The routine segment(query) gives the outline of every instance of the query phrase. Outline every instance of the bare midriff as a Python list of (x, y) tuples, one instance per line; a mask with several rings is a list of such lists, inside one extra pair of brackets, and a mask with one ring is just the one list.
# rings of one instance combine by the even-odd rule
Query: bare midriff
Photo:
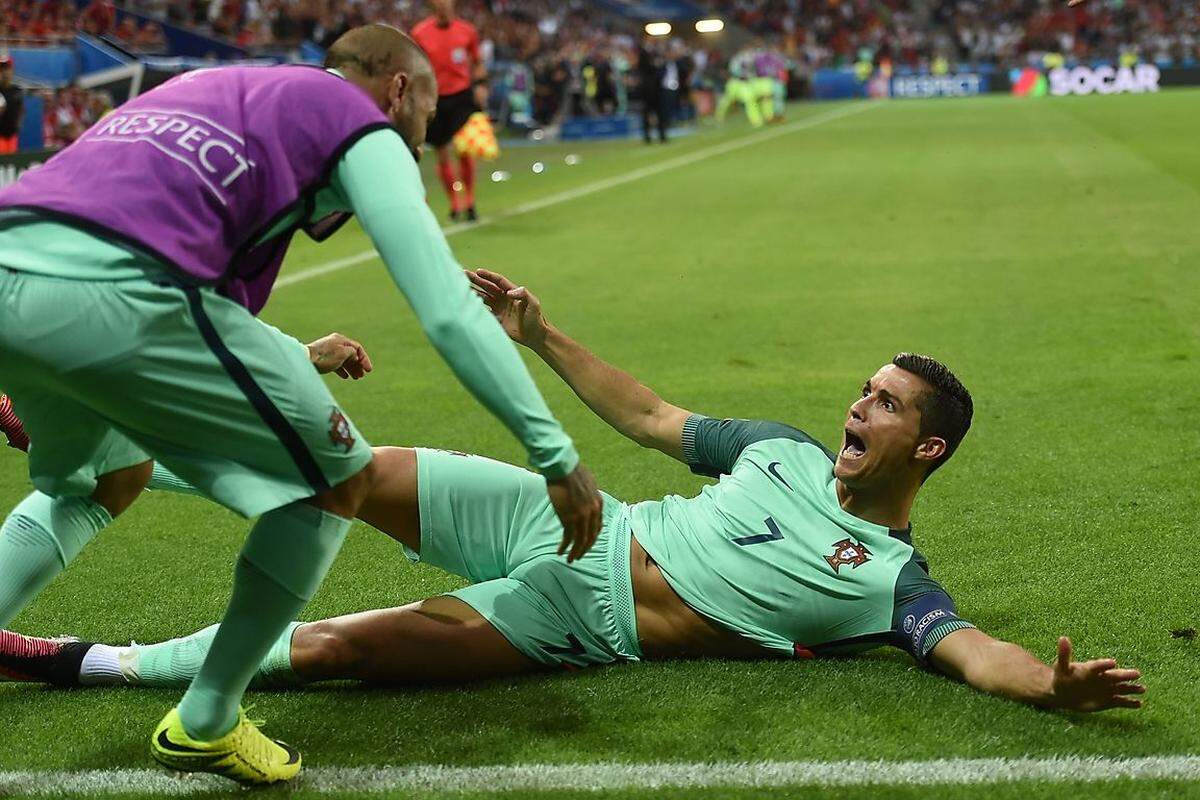
[(630, 560), (638, 637), (645, 659), (658, 659), (710, 657), (739, 658), (761, 658), (771, 653), (753, 642), (725, 628), (691, 608), (670, 586), (659, 567), (637, 540), (635, 534), (632, 538)]

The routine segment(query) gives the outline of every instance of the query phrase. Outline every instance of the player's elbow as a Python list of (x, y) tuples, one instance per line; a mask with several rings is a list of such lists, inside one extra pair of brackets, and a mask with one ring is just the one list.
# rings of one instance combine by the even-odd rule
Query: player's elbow
[(429, 340), (440, 349), (457, 341), (464, 335), (467, 326), (458, 315), (441, 310), (422, 315), (420, 322), (423, 331)]
[(626, 434), (627, 437), (643, 448), (652, 449), (659, 449), (660, 441), (652, 424), (646, 419), (640, 418), (629, 424)]
[(661, 409), (663, 404), (659, 401), (654, 406), (639, 410), (628, 423), (626, 436), (643, 448), (659, 450), (663, 449), (664, 438), (662, 430), (663, 424)]

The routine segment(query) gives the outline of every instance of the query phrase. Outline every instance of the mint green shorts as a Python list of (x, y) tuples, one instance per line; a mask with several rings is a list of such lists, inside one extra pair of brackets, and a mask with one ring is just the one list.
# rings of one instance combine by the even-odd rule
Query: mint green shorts
[(0, 389), (8, 393), (30, 436), (29, 472), (36, 488), (53, 496), (91, 494), (98, 476), (155, 459), (222, 505), (249, 517), (323, 492), (359, 472), (372, 460), (371, 448), (338, 407), (300, 342), (255, 319), (246, 309), (209, 289), (185, 288), (167, 278), (102, 281), (63, 279), (0, 268)]
[(640, 659), (630, 572), (631, 535), (626, 505), (604, 494), (603, 527), (597, 542), (584, 557), (570, 564), (556, 553), (563, 531), (550, 502), (543, 476), (485, 457), (418, 448), (418, 485), (421, 525), (421, 553), (408, 556), (471, 580), (472, 585), (451, 593), (477, 611), (528, 658), (545, 665), (570, 668)]

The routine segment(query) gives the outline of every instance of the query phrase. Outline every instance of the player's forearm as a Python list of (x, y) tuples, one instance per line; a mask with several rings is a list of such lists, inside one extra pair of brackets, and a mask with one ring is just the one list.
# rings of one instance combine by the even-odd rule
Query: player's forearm
[[(528, 452), (531, 465), (552, 479), (572, 472), (580, 460), (570, 439), (552, 415), (515, 348), (478, 297), (472, 293), (459, 265), (443, 260), (439, 267), (429, 261), (440, 258), (434, 251), (411, 258), (399, 251), (401, 244), (412, 250), (411, 238), (395, 230), (375, 238), (398, 285), (409, 300), (427, 336), (462, 384), (522, 442)], [(424, 235), (442, 237), (435, 230)]]
[(1022, 647), (1011, 643), (997, 641), (986, 646), (963, 672), (962, 679), (971, 686), (981, 691), (1029, 704), (1047, 708), (1056, 706), (1053, 690), (1053, 670)]
[(528, 450), (531, 465), (553, 479), (573, 471), (579, 462), (573, 444), (549, 410), (512, 343), (472, 290), (426, 204), (414, 164), (397, 137), (392, 141), (374, 133), (352, 148), (337, 173), (342, 189), (382, 257), (392, 277), (413, 308), (424, 332), (465, 387), (512, 431)]
[(553, 479), (574, 470), (579, 460), (572, 443), (550, 412), (516, 350), (479, 299), (464, 287), (459, 314), (453, 319), (445, 319), (426, 329), (432, 343), (468, 390), (509, 428), (528, 449), (531, 465)]
[(532, 345), (532, 349), (561, 377), (593, 412), (620, 433), (643, 446), (664, 449), (663, 444), (653, 436), (654, 422), (665, 404), (657, 394), (629, 374), (604, 361), (557, 328), (547, 322), (544, 337)]

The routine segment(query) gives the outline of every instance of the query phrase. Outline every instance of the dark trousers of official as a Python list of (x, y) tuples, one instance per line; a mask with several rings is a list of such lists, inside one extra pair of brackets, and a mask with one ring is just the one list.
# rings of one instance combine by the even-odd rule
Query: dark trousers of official
[(652, 118), (656, 124), (660, 142), (666, 142), (668, 137), (668, 131), (674, 119), (678, 98), (678, 91), (662, 89), (658, 92), (647, 96), (644, 100), (642, 112), (643, 133), (646, 143), (652, 142)]

